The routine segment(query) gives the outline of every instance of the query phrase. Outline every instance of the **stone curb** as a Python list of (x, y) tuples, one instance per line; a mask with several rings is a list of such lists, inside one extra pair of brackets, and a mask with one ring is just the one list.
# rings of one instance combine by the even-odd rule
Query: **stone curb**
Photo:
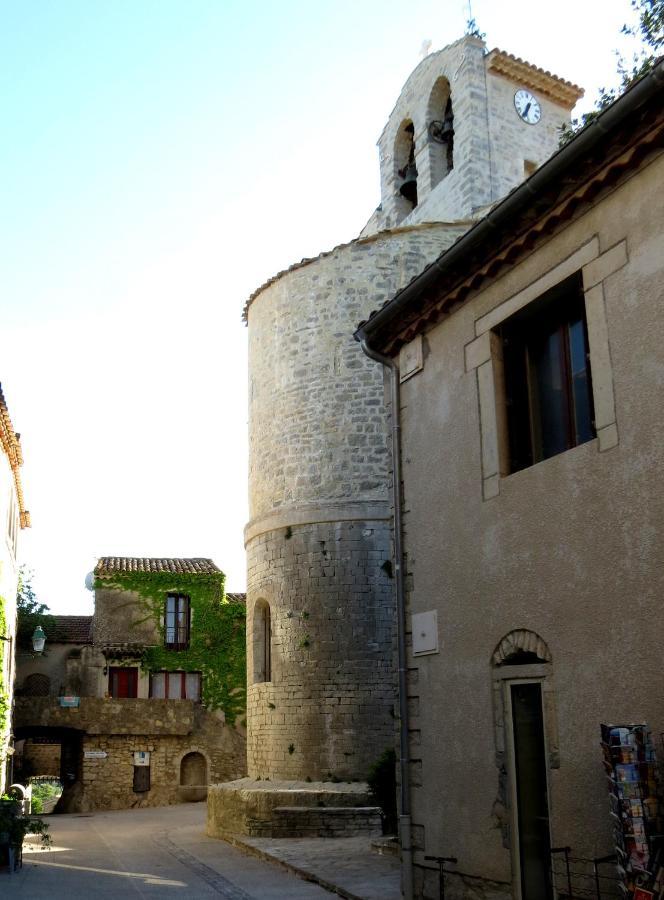
[(239, 850), (263, 860), (279, 866), (306, 881), (315, 883), (328, 891), (348, 900), (366, 900), (366, 899), (309, 871), (273, 855), (242, 840), (241, 836), (227, 832), (219, 832), (214, 836), (220, 838)]

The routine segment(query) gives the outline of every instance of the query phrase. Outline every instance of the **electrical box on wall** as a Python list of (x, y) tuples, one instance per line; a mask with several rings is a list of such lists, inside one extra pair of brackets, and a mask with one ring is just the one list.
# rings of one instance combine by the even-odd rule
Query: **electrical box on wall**
[(413, 655), (416, 656), (435, 653), (439, 652), (438, 639), (437, 611), (428, 611), (430, 612), (416, 613), (412, 614), (411, 620), (412, 641)]

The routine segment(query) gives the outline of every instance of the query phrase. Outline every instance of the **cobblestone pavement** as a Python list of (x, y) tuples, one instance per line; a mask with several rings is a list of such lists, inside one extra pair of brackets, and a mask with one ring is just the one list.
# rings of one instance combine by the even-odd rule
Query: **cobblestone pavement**
[(206, 809), (205, 804), (187, 804), (171, 807), (49, 817), (54, 845), (50, 851), (40, 851), (35, 844), (26, 843), (23, 868), (10, 876), (6, 870), (0, 870), (0, 898), (32, 900), (56, 900), (69, 897), (79, 900), (106, 900), (137, 897), (147, 900), (172, 897), (176, 900), (291, 900), (322, 900), (331, 894), (316, 884), (308, 882), (269, 862), (248, 855), (220, 840), (209, 838), (204, 834)]

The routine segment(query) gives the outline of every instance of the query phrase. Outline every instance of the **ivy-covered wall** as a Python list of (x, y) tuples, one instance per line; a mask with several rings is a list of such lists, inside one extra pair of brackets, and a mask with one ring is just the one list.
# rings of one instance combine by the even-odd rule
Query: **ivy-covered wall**
[[(159, 642), (142, 650), (141, 667), (148, 671), (169, 670), (197, 671), (202, 673), (202, 701), (209, 710), (223, 710), (227, 723), (232, 724), (244, 717), (246, 708), (246, 688), (245, 605), (227, 599), (224, 592), (224, 575), (220, 572), (212, 574), (175, 574), (168, 572), (123, 572), (95, 579), (96, 594), (109, 591), (130, 592), (138, 598), (139, 610), (130, 610), (135, 601), (123, 604), (118, 597), (117, 616), (127, 619), (126, 641), (137, 638), (131, 634), (143, 636), (154, 625)], [(189, 646), (186, 650), (177, 651), (164, 647), (164, 611), (167, 593), (187, 594), (191, 600), (191, 628)]]
[[(4, 641), (0, 641), (0, 765), (4, 764), (5, 754), (5, 738), (8, 728), (10, 708), (9, 686), (5, 682), (5, 656), (10, 650), (10, 644)], [(0, 595), (0, 635), (7, 635), (6, 608), (6, 603), (4, 598)]]

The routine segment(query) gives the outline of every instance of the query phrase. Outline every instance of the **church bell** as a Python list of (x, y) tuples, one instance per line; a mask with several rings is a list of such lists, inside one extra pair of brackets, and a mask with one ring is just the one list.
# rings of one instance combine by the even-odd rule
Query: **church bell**
[(413, 204), (413, 206), (417, 205), (417, 169), (415, 163), (409, 163), (404, 174), (404, 180), (399, 189), (399, 193), (406, 199)]

